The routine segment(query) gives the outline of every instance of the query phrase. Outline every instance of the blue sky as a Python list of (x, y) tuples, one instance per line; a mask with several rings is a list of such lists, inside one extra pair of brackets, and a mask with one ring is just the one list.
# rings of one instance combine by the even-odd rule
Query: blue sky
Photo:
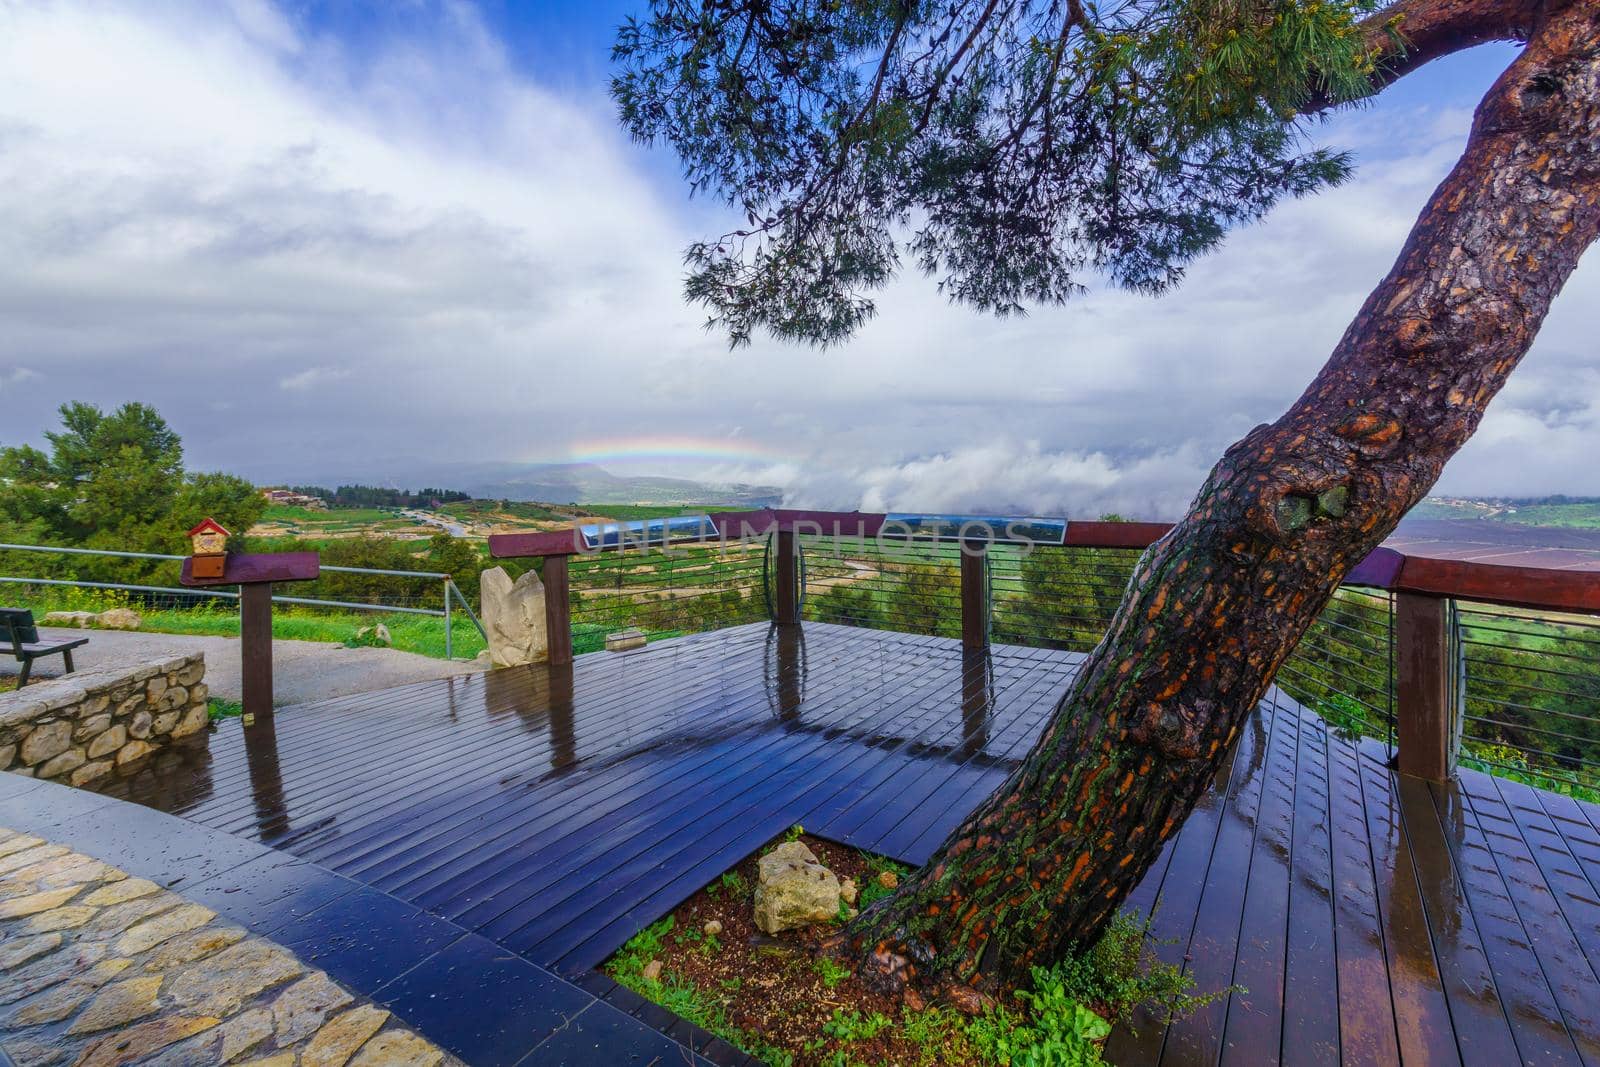
[[(1475, 101), (1513, 53), (1501, 45), (1436, 63), (1391, 88), (1376, 104), (1314, 128), (1314, 137), (1355, 151), (1361, 168), (1350, 186), (1283, 206), (1194, 267), (1182, 289), (1158, 301), (1109, 291), (1003, 322), (949, 306), (913, 271), (882, 293), (878, 318), (847, 346), (825, 352), (763, 340), (737, 353), (700, 328), (704, 312), (681, 301), (681, 249), (727, 222), (717, 203), (688, 200), (670, 155), (633, 144), (618, 129), (606, 94), (611, 33), (636, 3), (381, 2), (41, 0), (0, 5), (0, 442), (37, 439), (62, 401), (154, 402), (184, 435), (193, 466), (232, 469), (262, 481), (362, 480), (451, 484), (489, 466), (601, 456), (610, 469), (780, 484), (795, 503), (845, 507), (1175, 515), (1228, 443), (1280, 412), (1303, 387), (1396, 254), (1418, 209), (1460, 151)], [(1600, 493), (1600, 375), (1591, 358), (1600, 276), (1584, 263), (1527, 360), (1440, 487), (1463, 493)]]

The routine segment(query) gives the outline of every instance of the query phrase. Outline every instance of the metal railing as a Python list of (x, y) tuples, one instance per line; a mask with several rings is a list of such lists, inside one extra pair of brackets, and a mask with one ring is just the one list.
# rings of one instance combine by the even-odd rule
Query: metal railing
[[(484, 628), (449, 573), (323, 565), (319, 569), (324, 572), (390, 577), (441, 583), (439, 607), (422, 607), (418, 598), (409, 598), (413, 604), (399, 604), (392, 601), (374, 602), (280, 595), (272, 595), (273, 603), (389, 614), (406, 614), (437, 617), (444, 619), (445, 658), (453, 658), (453, 604), (464, 610), (478, 632), (486, 638)], [(145, 597), (164, 597), (169, 604), (185, 603), (196, 604), (219, 600), (239, 600), (239, 592), (215, 588), (198, 589), (185, 587), (23, 575), (0, 575), (0, 585), (28, 587), (71, 587), (135, 593)], [(71, 547), (0, 543), (0, 550), (60, 555), (182, 562), (186, 557), (180, 555)]]
[(1395, 742), (1395, 595), (1387, 591), (1345, 587), (1339, 590), (1278, 672), (1277, 684), (1292, 698), (1315, 711), (1346, 737), (1367, 736), (1383, 739), (1392, 749)]
[(607, 632), (634, 627), (653, 634), (700, 631), (758, 621), (769, 614), (761, 593), (764, 548), (760, 543), (730, 542), (725, 545), (697, 545), (663, 551), (637, 549), (572, 557), (569, 566), (569, 603), (573, 626), (591, 626)]
[[(1276, 677), (1279, 687), (1345, 734), (1385, 740), (1401, 772), (1436, 781), (1449, 774), (1456, 760), (1575, 789), (1600, 799), (1600, 723), (1588, 709), (1599, 704), (1600, 572), (1437, 559), (1380, 546), (1357, 563)], [(1171, 528), (1159, 523), (1067, 522), (1057, 543), (970, 545), (897, 540), (888, 514), (771, 509), (738, 515), (738, 536), (767, 535), (761, 563), (725, 580), (741, 597), (738, 612), (700, 612), (691, 628), (707, 629), (749, 620), (748, 606), (763, 602), (770, 618), (799, 607), (793, 618), (954, 637), (973, 650), (995, 642), (1088, 651), (1097, 644), (1119, 605), (1140, 553)], [(612, 618), (647, 619), (651, 589), (678, 581), (654, 574), (653, 566), (676, 566), (668, 552), (657, 565), (626, 552), (619, 563), (597, 562), (566, 533), (492, 535), (489, 548), (496, 558), (557, 558), (585, 571), (588, 590), (573, 593), (579, 620), (606, 614), (595, 600), (607, 579)], [(569, 625), (565, 601), (552, 609), (551, 627)], [(703, 518), (727, 537), (733, 521), (724, 516)]]
[(1600, 619), (1460, 602), (1453, 612), (1461, 722), (1461, 761), (1467, 764), (1548, 787), (1551, 782), (1600, 793), (1600, 674)]
[(957, 636), (961, 631), (960, 555), (957, 545), (909, 542), (883, 542), (871, 539), (804, 536), (797, 538), (803, 570), (802, 619), (937, 636)]
[(992, 636), (1001, 643), (1061, 648), (1082, 653), (1092, 650), (1105, 632), (1123, 596), (1142, 550), (1132, 549), (1059, 547), (1035, 548), (1028, 552), (1009, 546), (993, 546), (988, 553)]

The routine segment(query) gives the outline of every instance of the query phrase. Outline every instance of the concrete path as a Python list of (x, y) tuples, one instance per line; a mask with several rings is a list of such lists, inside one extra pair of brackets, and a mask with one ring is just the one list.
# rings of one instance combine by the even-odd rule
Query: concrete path
[[(300, 703), (484, 670), (486, 665), (479, 662), (453, 662), (385, 648), (348, 648), (336, 643), (283, 640), (274, 642), (274, 696), (276, 705)], [(237, 638), (106, 630), (40, 629), (45, 638), (89, 636), (89, 644), (74, 651), (75, 666), (80, 670), (139, 663), (200, 651), (206, 654), (206, 682), (212, 695), (233, 702), (241, 699), (240, 655)], [(60, 657), (35, 661), (33, 677), (54, 677), (61, 673)], [(19, 665), (8, 658), (0, 660), (0, 676), (16, 674)]]

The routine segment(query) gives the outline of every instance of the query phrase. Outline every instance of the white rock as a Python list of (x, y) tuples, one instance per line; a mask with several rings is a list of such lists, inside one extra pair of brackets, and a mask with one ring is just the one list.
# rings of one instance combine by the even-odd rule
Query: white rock
[(754, 895), (754, 920), (759, 929), (769, 934), (833, 919), (838, 915), (840, 903), (840, 882), (835, 874), (819, 862), (814, 854), (801, 842), (791, 841), (780, 845), (759, 860), (759, 882)]
[(142, 624), (142, 616), (130, 609), (122, 608), (118, 608), (100, 612), (96, 617), (97, 624), (102, 628), (124, 630), (138, 630)]
[(45, 614), (39, 621), (39, 625), (50, 626), (86, 628), (96, 619), (96, 613), (85, 611), (54, 611)]
[(536, 572), (530, 570), (513, 582), (501, 566), (482, 571), (480, 582), (481, 617), (488, 639), (490, 662), (499, 667), (521, 665), (544, 661), (548, 654), (544, 588)]
[(606, 635), (605, 640), (605, 650), (612, 652), (628, 651), (635, 648), (644, 647), (647, 643), (646, 635), (638, 629), (626, 629)]
[(356, 642), (364, 642), (370, 639), (375, 641), (379, 644), (386, 646), (392, 645), (392, 635), (385, 624), (379, 623), (375, 625), (359, 627), (355, 635)]

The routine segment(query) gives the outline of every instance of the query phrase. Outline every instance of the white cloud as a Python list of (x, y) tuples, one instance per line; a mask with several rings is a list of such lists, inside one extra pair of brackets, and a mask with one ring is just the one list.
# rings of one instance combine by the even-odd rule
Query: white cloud
[(39, 373), (25, 366), (18, 366), (9, 368), (0, 368), (0, 390), (19, 385), (42, 377)]
[[(270, 480), (363, 477), (410, 461), (473, 462), (559, 455), (578, 439), (687, 433), (740, 440), (781, 458), (752, 464), (688, 463), (672, 473), (782, 484), (804, 503), (1170, 514), (1183, 505), (1225, 445), (1292, 402), (1396, 254), (1418, 209), (1459, 150), (1473, 100), (1381, 105), (1327, 125), (1324, 136), (1368, 153), (1355, 183), (1285, 207), (1194, 267), (1184, 288), (1159, 301), (1100, 291), (1068, 306), (1001, 322), (946, 305), (922, 278), (907, 277), (881, 296), (882, 313), (851, 346), (822, 353), (768, 342), (731, 354), (680, 298), (682, 246), (718, 224), (624, 140), (597, 83), (588, 95), (552, 91), (518, 71), (469, 3), (410, 4), (405, 29), (349, 47), (266, 0), (130, 5), (82, 2), (0, 5), (0, 364), (46, 368), (22, 406), (0, 401), (6, 436), (36, 437), (62, 400), (154, 402), (177, 425), (195, 462)], [(1589, 264), (1568, 289), (1532, 355), (1446, 479), (1459, 490), (1514, 491), (1538, 455), (1541, 484), (1600, 493), (1600, 466), (1580, 456), (1600, 417), (1600, 394), (1568, 388), (1587, 356), (1600, 280)]]
[(312, 367), (279, 380), (279, 388), (286, 390), (308, 390), (314, 387), (321, 387), (350, 377), (352, 373), (349, 369), (326, 367)]

